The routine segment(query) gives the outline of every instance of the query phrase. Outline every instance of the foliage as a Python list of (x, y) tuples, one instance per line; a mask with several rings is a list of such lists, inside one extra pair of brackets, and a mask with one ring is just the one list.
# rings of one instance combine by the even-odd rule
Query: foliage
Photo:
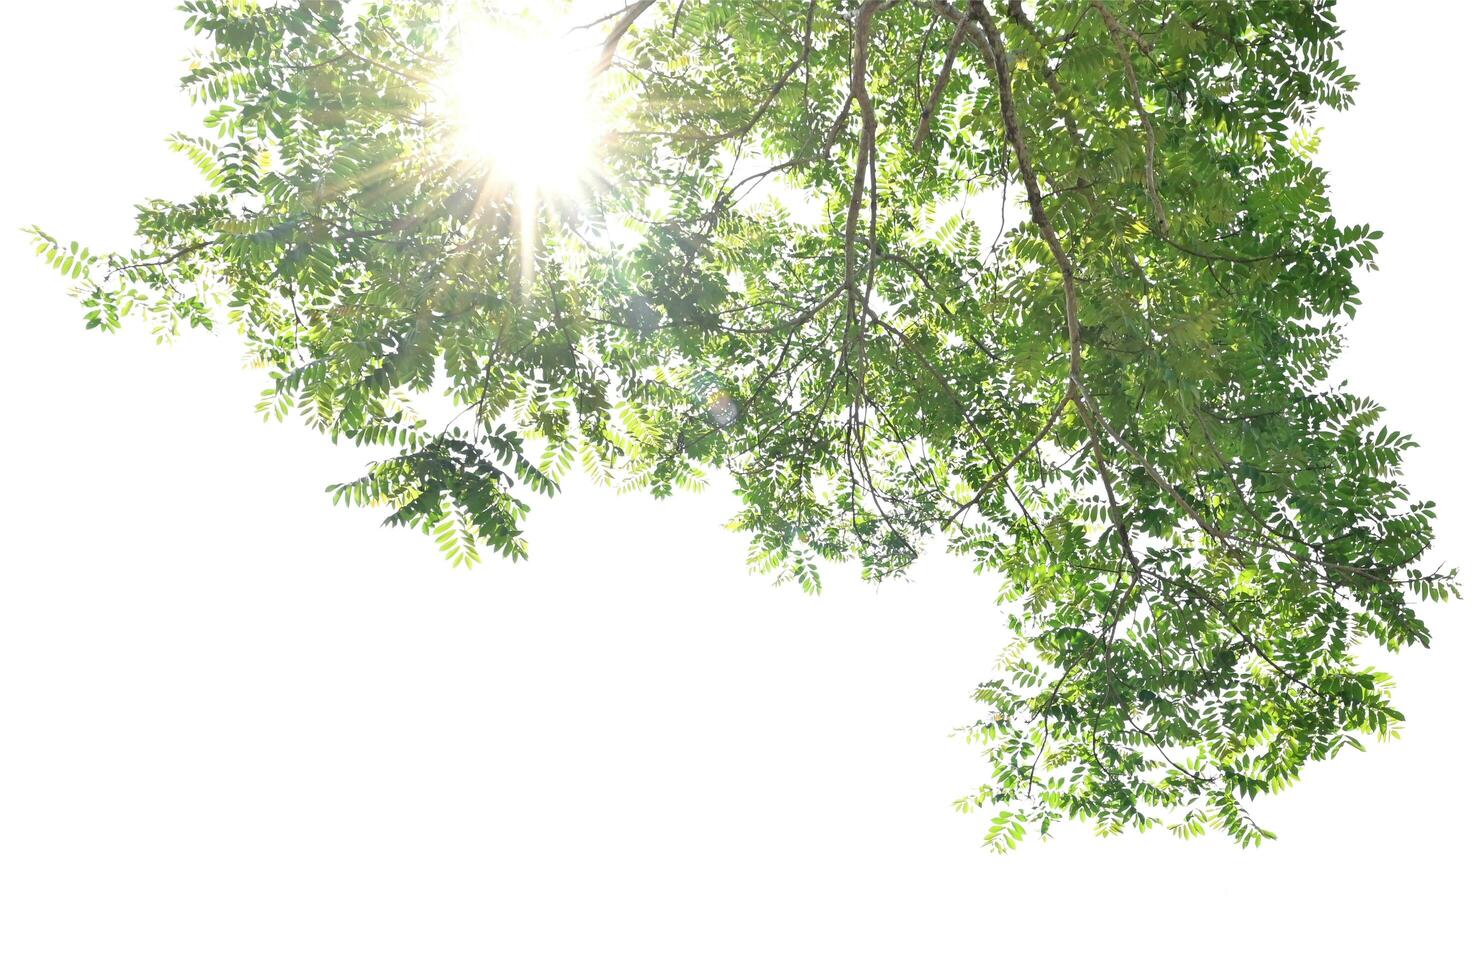
[[(1244, 802), (1293, 784), (1307, 763), (1398, 731), (1386, 676), (1357, 664), (1354, 646), (1428, 643), (1413, 602), (1453, 595), (1452, 576), (1420, 567), (1431, 542), (1432, 504), (1413, 500), (1397, 478), (1409, 438), (1379, 425), (1380, 408), (1329, 380), (1344, 321), (1356, 312), (1355, 270), (1371, 265), (1378, 233), (1335, 220), (1315, 154), (1315, 111), (1349, 105), (1355, 82), (1340, 63), (1333, 9), (1322, 2), (899, 2), (641, 0), (584, 29), (613, 61), (596, 81), (613, 129), (583, 200), (545, 203), (537, 216), (534, 276), (521, 273), (526, 205), (482, 162), (459, 159), (435, 94), (460, 29), (448, 3), (192, 0), (182, 7), (204, 44), (183, 83), (207, 110), (205, 132), (175, 137), (212, 189), (188, 201), (149, 201), (139, 209), (137, 250), (101, 256), (37, 233), (40, 252), (78, 282), (89, 327), (112, 331), (131, 310), (165, 333), (227, 319), (272, 374), (261, 411), (300, 417), (330, 436), (384, 447), (386, 455), (364, 478), (333, 488), (341, 501), (389, 506), (390, 521), (423, 528), (457, 562), (487, 548), (519, 558), (527, 495), (548, 492), (577, 460), (606, 482), (665, 495), (721, 465), (736, 477), (753, 564), (816, 589), (818, 559), (856, 558), (874, 579), (902, 573), (932, 537), (999, 576), (1016, 641), (976, 695), (985, 715), (967, 730), (991, 761), (990, 781), (957, 804), (992, 813), (988, 842), (1002, 850), (1066, 817), (1089, 819), (1103, 834), (1164, 824), (1186, 838), (1217, 827), (1246, 845), (1263, 839)], [(455, 407), (443, 429), (419, 413), (443, 391)]]

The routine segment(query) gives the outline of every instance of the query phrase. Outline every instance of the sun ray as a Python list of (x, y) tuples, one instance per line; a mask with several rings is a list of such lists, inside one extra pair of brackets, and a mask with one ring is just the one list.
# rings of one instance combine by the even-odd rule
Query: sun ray
[(517, 228), (521, 289), (526, 293), (535, 271), (539, 217), (545, 208), (582, 204), (595, 180), (598, 124), (591, 84), (592, 59), (587, 52), (570, 47), (565, 34), (543, 34), (509, 23), (471, 18), (461, 24), (452, 60), (440, 81), (448, 127), (450, 152), (482, 173), (483, 198), (502, 194), (514, 208)]

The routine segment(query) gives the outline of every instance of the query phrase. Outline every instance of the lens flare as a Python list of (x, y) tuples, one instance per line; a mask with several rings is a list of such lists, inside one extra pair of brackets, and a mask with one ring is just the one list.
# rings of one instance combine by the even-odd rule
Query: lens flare
[(591, 60), (558, 36), (544, 36), (476, 19), (460, 26), (454, 58), (441, 83), (454, 154), (474, 166), (485, 167), (488, 184), (512, 192), (519, 216), (524, 286), (531, 278), (538, 211), (545, 203), (572, 204), (583, 198), (595, 172), (598, 129), (590, 82)]

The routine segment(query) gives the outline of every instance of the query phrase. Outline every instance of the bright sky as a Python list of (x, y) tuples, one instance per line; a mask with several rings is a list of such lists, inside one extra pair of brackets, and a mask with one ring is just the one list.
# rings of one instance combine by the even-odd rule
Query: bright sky
[[(378, 529), (376, 514), (332, 509), (322, 486), (356, 474), (359, 456), (295, 425), (263, 424), (251, 409), (265, 380), (244, 369), (232, 335), (193, 335), (160, 350), (142, 329), (111, 338), (84, 333), (77, 310), (16, 229), (32, 222), (98, 246), (126, 244), (134, 201), (189, 191), (193, 172), (162, 138), (195, 118), (175, 84), (187, 40), (169, 0), (75, 1), (9, 7), (0, 91), (8, 92), (0, 242), (11, 424), (0, 483), (5, 589), (0, 600), (0, 976), (21, 980), (145, 976), (153, 980), (638, 976), (642, 978), (1096, 976), (1450, 976), (1465, 962), (1470, 854), (1466, 693), (1473, 685), (1468, 604), (1431, 609), (1435, 649), (1377, 658), (1396, 674), (1408, 723), (1404, 740), (1312, 769), (1303, 785), (1255, 811), (1281, 840), (1247, 854), (1218, 838), (1183, 844), (1164, 834), (1096, 841), (1082, 825), (1002, 859), (981, 849), (982, 822), (952, 813), (949, 802), (984, 778), (980, 760), (948, 731), (976, 715), (968, 696), (1007, 637), (989, 583), (944, 556), (923, 562), (910, 583), (871, 588), (839, 568), (816, 600), (745, 573), (743, 540), (720, 526), (735, 508), (723, 491), (659, 502), (576, 487), (534, 513), (531, 563), (452, 570), (418, 534)], [(1345, 7), (1349, 63), (1363, 81), (1357, 109), (1329, 121), (1324, 155), (1342, 219), (1384, 228), (1382, 271), (1370, 277), (1342, 368), (1424, 446), (1409, 458), (1410, 486), (1440, 503), (1440, 556), (1473, 567), (1473, 504), (1467, 491), (1468, 229), (1462, 94), (1468, 67), (1452, 48), (1473, 33), (1473, 7), (1428, 4), (1416, 18), (1360, 0)]]

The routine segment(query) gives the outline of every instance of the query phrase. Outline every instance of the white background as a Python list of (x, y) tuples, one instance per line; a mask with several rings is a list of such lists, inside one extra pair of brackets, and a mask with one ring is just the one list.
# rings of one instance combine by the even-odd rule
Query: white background
[[(1407, 737), (1312, 769), (1301, 786), (1255, 811), (1281, 841), (1246, 853), (1217, 838), (1183, 844), (1163, 834), (1097, 841), (1081, 825), (1001, 859), (981, 850), (982, 822), (952, 813), (949, 802), (985, 777), (979, 759), (948, 732), (975, 717), (968, 694), (1007, 637), (988, 585), (958, 560), (927, 559), (908, 583), (873, 589), (839, 568), (817, 600), (745, 573), (741, 538), (720, 528), (735, 506), (721, 490), (661, 503), (573, 486), (531, 520), (532, 562), (453, 571), (418, 534), (377, 529), (378, 515), (332, 508), (321, 487), (358, 472), (358, 456), (292, 423), (264, 425), (251, 410), (264, 378), (244, 370), (234, 336), (196, 334), (162, 350), (140, 329), (110, 338), (84, 333), (76, 307), (15, 229), (32, 222), (99, 247), (126, 245), (133, 201), (192, 188), (190, 167), (161, 138), (196, 118), (175, 84), (186, 43), (171, 2), (69, 2), (8, 7), (1, 65), (6, 113), (0, 206), (6, 429), (0, 460), (0, 975), (9, 978), (743, 977), (1122, 976), (1451, 976), (1467, 966), (1469, 612), (1466, 603), (1430, 609), (1435, 648), (1376, 658), (1398, 676)], [(1325, 154), (1341, 218), (1385, 229), (1380, 273), (1365, 277), (1365, 307), (1352, 328), (1343, 370), (1423, 444), (1409, 459), (1410, 486), (1441, 503), (1439, 558), (1473, 560), (1467, 457), (1469, 231), (1463, 47), (1473, 30), (1467, 5), (1383, 8), (1361, 1), (1344, 8), (1349, 63), (1363, 81), (1358, 108), (1329, 121)]]

